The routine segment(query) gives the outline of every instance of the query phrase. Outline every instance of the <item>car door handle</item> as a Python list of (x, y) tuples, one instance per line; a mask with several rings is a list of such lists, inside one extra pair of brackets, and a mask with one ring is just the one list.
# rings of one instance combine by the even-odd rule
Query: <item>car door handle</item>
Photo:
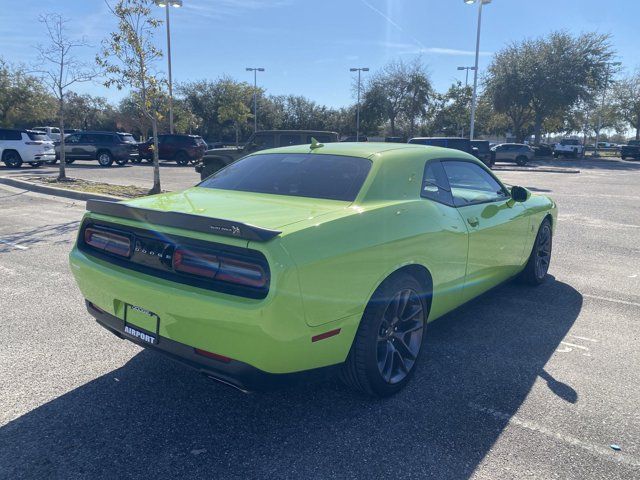
[(468, 219), (467, 217), (467, 221), (471, 227), (476, 227), (479, 225), (479, 221), (477, 217), (469, 217)]

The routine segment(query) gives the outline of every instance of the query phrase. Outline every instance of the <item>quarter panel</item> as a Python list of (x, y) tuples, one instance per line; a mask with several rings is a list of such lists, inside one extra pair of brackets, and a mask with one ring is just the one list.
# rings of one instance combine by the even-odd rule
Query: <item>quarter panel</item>
[(297, 231), (283, 238), (283, 244), (297, 265), (306, 321), (311, 326), (321, 325), (348, 316), (361, 316), (373, 292), (388, 275), (405, 265), (416, 264), (425, 266), (432, 275), (434, 292), (430, 320), (435, 318), (459, 305), (467, 258), (467, 230), (455, 209), (424, 199), (410, 202), (400, 202), (369, 207), (365, 210)]

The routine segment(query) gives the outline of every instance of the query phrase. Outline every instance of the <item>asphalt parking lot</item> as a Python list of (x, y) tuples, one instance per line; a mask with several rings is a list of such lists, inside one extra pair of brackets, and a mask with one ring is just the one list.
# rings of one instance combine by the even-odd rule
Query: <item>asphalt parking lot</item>
[[(497, 172), (504, 181), (554, 196), (560, 210), (549, 280), (537, 289), (508, 283), (429, 325), (422, 364), (409, 387), (393, 398), (374, 401), (351, 394), (334, 380), (263, 394), (243, 394), (205, 379), (187, 368), (111, 335), (88, 316), (66, 261), (84, 208), (84, 203), (31, 193), (0, 185), (0, 418), (0, 478), (324, 478), (381, 478), (488, 479), (505, 478), (640, 479), (640, 241), (640, 162), (586, 160), (563, 163), (580, 169), (580, 174), (505, 170)], [(165, 189), (182, 188), (198, 181), (190, 167), (167, 167), (162, 170)], [(146, 165), (108, 170), (113, 183), (150, 181), (151, 171)], [(89, 166), (72, 168), (73, 175), (89, 179), (107, 174), (101, 168)]]

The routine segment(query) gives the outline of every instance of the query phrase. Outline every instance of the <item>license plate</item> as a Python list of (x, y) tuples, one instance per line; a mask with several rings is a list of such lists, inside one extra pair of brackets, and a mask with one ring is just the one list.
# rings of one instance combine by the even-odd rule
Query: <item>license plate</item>
[(125, 307), (124, 333), (134, 338), (150, 344), (157, 344), (158, 340), (159, 316), (154, 313), (140, 307), (127, 304)]

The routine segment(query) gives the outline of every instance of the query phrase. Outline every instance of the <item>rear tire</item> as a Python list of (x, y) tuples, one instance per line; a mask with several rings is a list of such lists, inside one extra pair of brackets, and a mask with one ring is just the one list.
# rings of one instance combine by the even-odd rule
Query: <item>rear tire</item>
[(189, 157), (187, 153), (182, 151), (181, 151), (176, 154), (176, 163), (181, 166), (185, 166), (189, 164)]
[(73, 164), (75, 161), (75, 159), (65, 159), (65, 164)]
[(29, 165), (33, 168), (38, 168), (42, 166), (43, 162), (33, 162)]
[(519, 278), (524, 283), (535, 286), (543, 283), (547, 274), (550, 263), (552, 250), (552, 235), (551, 222), (546, 217), (539, 228), (530, 256), (526, 265)]
[(98, 152), (97, 157), (98, 162), (101, 167), (110, 167), (113, 163), (113, 157), (110, 152), (106, 151), (102, 151)]
[(422, 348), (422, 343), (428, 314), (423, 287), (414, 277), (405, 273), (400, 273), (389, 278), (378, 288), (366, 308), (346, 361), (341, 367), (340, 378), (348, 386), (364, 394), (375, 397), (386, 397), (397, 393), (409, 382), (415, 371)]
[(58, 161), (57, 157), (56, 159), (47, 161), (45, 163), (48, 165), (55, 165)]
[(522, 166), (526, 165), (528, 161), (528, 158), (525, 156), (517, 156), (515, 160), (517, 165)]
[(128, 162), (128, 160), (118, 159), (120, 160), (115, 160), (115, 163), (120, 166), (123, 166), (127, 164)]

